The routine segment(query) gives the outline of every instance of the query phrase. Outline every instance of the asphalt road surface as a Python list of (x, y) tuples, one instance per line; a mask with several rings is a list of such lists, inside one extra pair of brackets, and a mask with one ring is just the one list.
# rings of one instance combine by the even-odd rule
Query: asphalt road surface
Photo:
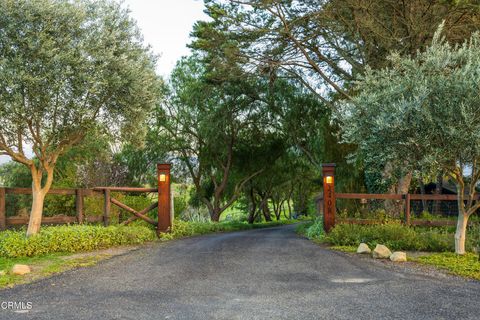
[(31, 302), (31, 310), (21, 313), (0, 309), (0, 319), (189, 319), (453, 319), (480, 319), (480, 282), (423, 272), (409, 266), (377, 261), (328, 250), (296, 235), (293, 226), (277, 228), (204, 236), (156, 244), (101, 262), (96, 266), (74, 270), (27, 285), (0, 291), (0, 301)]

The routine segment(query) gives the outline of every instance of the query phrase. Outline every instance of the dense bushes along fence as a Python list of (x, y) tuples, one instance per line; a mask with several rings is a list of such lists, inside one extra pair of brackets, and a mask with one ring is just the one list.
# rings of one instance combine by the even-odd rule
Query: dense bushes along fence
[[(373, 247), (377, 244), (383, 244), (394, 250), (412, 250), (416, 251), (449, 252), (454, 251), (454, 232), (452, 228), (444, 227), (431, 228), (423, 227), (410, 227), (397, 223), (370, 225), (346, 224), (338, 224), (327, 234), (324, 233), (321, 219), (318, 219), (312, 224), (300, 227), (298, 231), (309, 238), (319, 240), (337, 246), (357, 246), (363, 242)], [(469, 231), (470, 235), (467, 242), (467, 250), (471, 251), (479, 245), (478, 232), (474, 226)]]
[(5, 257), (13, 257), (34, 256), (57, 252), (65, 252), (70, 253), (108, 248), (113, 246), (139, 244), (156, 239), (156, 234), (153, 229), (143, 226), (108, 226), (108, 227), (88, 225), (75, 225), (71, 226), (52, 226), (42, 228), (38, 235), (26, 238), (24, 230), (19, 231), (9, 230), (0, 233), (0, 256)]

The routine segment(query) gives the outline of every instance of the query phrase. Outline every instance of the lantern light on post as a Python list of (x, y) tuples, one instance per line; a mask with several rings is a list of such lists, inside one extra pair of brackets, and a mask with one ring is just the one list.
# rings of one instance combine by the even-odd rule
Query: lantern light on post
[(324, 231), (328, 232), (334, 227), (335, 223), (335, 216), (336, 208), (334, 176), (335, 174), (335, 164), (322, 164), (323, 184), (323, 221)]
[(159, 181), (161, 182), (165, 182), (166, 180), (166, 174), (161, 173), (159, 176)]

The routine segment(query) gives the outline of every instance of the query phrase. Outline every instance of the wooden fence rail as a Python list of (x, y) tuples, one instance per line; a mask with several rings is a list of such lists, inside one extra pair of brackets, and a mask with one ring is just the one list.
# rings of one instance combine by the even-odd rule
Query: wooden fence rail
[[(405, 214), (404, 217), (404, 224), (409, 225), (436, 226), (448, 226), (455, 225), (457, 222), (450, 220), (437, 220), (433, 221), (421, 220), (411, 220), (411, 202), (420, 200), (425, 201), (431, 200), (436, 201), (457, 201), (457, 195), (453, 194), (448, 195), (420, 194), (377, 194), (355, 193), (335, 193), (335, 164), (331, 163), (322, 165), (323, 187), (324, 193), (317, 197), (317, 211), (323, 213), (323, 223), (324, 231), (327, 232), (333, 228), (336, 222), (350, 223), (355, 224), (372, 224), (383, 223), (383, 221), (378, 219), (338, 219), (336, 207), (336, 199), (358, 199), (363, 203), (367, 203), (367, 199), (404, 201)], [(480, 200), (480, 195), (476, 194), (474, 200)], [(465, 196), (467, 202), (468, 196)]]
[[(456, 221), (450, 220), (411, 220), (411, 201), (419, 201), (423, 200), (428, 201), (457, 201), (457, 195), (436, 195), (424, 194), (426, 195), (418, 194), (377, 194), (355, 193), (335, 193), (335, 199), (366, 200), (364, 199), (373, 200), (390, 200), (405, 201), (405, 211), (404, 222), (406, 225), (419, 226), (452, 226), (456, 225)], [(375, 219), (340, 218), (336, 218), (335, 221), (339, 223), (362, 224), (368, 225), (382, 223), (382, 221)], [(323, 195), (316, 198), (319, 212), (323, 212)], [(480, 200), (480, 195), (476, 195), (476, 200)]]
[[(50, 217), (42, 217), (42, 224), (51, 224), (92, 223), (97, 223), (102, 222), (106, 227), (109, 223), (112, 200), (119, 202), (111, 197), (111, 192), (127, 192), (154, 193), (158, 192), (158, 188), (142, 188), (120, 187), (102, 187), (87, 189), (78, 188), (72, 189), (68, 188), (56, 189), (51, 189), (47, 195), (70, 195), (75, 197), (75, 216), (61, 215), (57, 215)], [(6, 210), (6, 195), (32, 195), (32, 190), (28, 188), (14, 188), (0, 187), (0, 231), (12, 226), (19, 226), (28, 224), (29, 220), (29, 216), (13, 216), (7, 217)], [(85, 216), (84, 207), (84, 197), (104, 197), (104, 204), (102, 216)], [(158, 206), (158, 202), (152, 205), (148, 211), (143, 210), (136, 214), (143, 215)], [(135, 219), (129, 218), (126, 222), (127, 224)]]
[[(74, 188), (52, 189), (46, 194), (61, 195), (69, 195), (75, 197), (75, 216), (59, 215), (51, 217), (42, 217), (42, 224), (57, 224), (95, 222), (102, 222), (106, 227), (110, 222), (111, 203), (134, 215), (122, 223), (127, 224), (138, 218), (155, 225), (158, 235), (163, 232), (171, 232), (173, 225), (173, 199), (171, 187), (171, 164), (166, 164), (157, 164), (157, 172), (158, 188), (120, 187), (100, 187), (88, 189)], [(18, 216), (7, 217), (6, 212), (6, 195), (28, 195), (32, 194), (32, 190), (28, 188), (14, 188), (0, 187), (0, 231), (4, 230), (10, 226), (27, 225), (30, 217)], [(152, 204), (143, 210), (137, 211), (112, 197), (112, 192), (158, 193), (158, 202)], [(84, 197), (103, 197), (104, 202), (102, 216), (86, 217), (84, 210)], [(157, 207), (157, 220), (152, 219), (146, 215), (147, 213)]]
[[(427, 226), (451, 226), (456, 225), (456, 221), (448, 220), (411, 220), (411, 201), (422, 201), (420, 200), (429, 201), (457, 201), (457, 195), (453, 194), (446, 195), (422, 194), (374, 194), (352, 193), (336, 193), (335, 196), (340, 199), (359, 199), (394, 200), (405, 201), (405, 211), (404, 222), (406, 225)], [(372, 224), (379, 220), (359, 219), (339, 219), (339, 222), (367, 224)], [(476, 195), (474, 200), (480, 200), (480, 195)]]
[[(366, 199), (371, 200), (396, 200), (405, 202), (405, 211), (404, 222), (406, 225), (419, 226), (452, 226), (456, 225), (456, 221), (450, 220), (411, 220), (411, 201), (419, 201), (423, 200), (428, 201), (457, 201), (457, 195), (448, 194), (450, 195), (418, 194), (377, 194), (355, 193), (335, 193), (335, 199), (343, 199), (362, 200)], [(339, 223), (362, 224), (368, 225), (382, 223), (382, 221), (375, 219), (340, 218), (335, 221)], [(322, 205), (323, 201), (323, 197), (321, 196), (317, 198), (319, 211), (323, 211)], [(476, 195), (475, 200), (480, 200), (480, 195)]]
[(404, 195), (398, 194), (373, 194), (353, 193), (335, 193), (336, 198), (349, 199), (373, 199), (394, 200), (400, 200), (404, 199)]

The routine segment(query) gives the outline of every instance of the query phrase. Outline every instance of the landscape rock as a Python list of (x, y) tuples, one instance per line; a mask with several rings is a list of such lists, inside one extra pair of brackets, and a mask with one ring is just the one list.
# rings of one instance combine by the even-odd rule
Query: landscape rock
[(15, 264), (12, 269), (12, 273), (15, 275), (22, 275), (30, 273), (31, 271), (30, 267), (27, 265), (19, 264)]
[(405, 252), (395, 252), (390, 256), (390, 260), (394, 262), (403, 262), (407, 261), (407, 257)]
[(377, 244), (375, 248), (372, 253), (373, 258), (378, 259), (388, 259), (392, 254), (392, 253), (385, 245)]
[(367, 254), (371, 253), (371, 249), (369, 248), (367, 244), (363, 243), (359, 243), (361, 244), (359, 245), (356, 252), (360, 254)]

